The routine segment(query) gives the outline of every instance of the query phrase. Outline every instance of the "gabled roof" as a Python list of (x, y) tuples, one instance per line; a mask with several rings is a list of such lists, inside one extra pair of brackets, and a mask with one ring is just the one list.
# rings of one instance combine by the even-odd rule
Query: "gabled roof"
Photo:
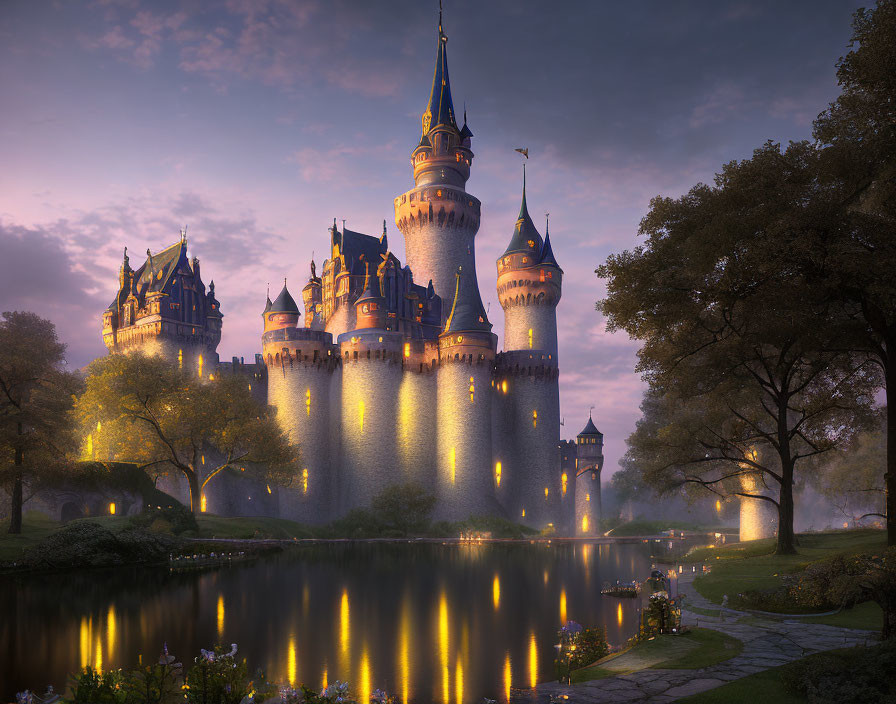
[(277, 297), (272, 303), (269, 310), (272, 312), (281, 313), (286, 313), (299, 314), (299, 310), (295, 301), (288, 291), (286, 284), (285, 282), (281, 291)]
[(579, 437), (584, 436), (597, 436), (602, 438), (603, 434), (599, 432), (593, 422), (593, 421), (590, 415), (588, 422), (583, 430), (578, 435)]
[(348, 269), (352, 270), (352, 265), (356, 265), (360, 262), (370, 263), (374, 267), (378, 266), (381, 260), (381, 254), (386, 254), (389, 244), (379, 238), (352, 231), (344, 228), (341, 234), (341, 254), (345, 257)]
[(184, 239), (154, 255), (148, 253), (147, 259), (135, 274), (137, 293), (142, 298), (150, 292), (160, 292), (164, 291), (172, 275), (177, 269), (179, 265), (189, 268), (186, 255), (187, 245)]
[(444, 333), (451, 333), (465, 331), (477, 331), (490, 332), (492, 328), (481, 300), (476, 278), (459, 267), (456, 276), (456, 289), (452, 307), (445, 326)]
[(534, 256), (539, 256), (542, 250), (543, 240), (536, 228), (527, 210), (525, 166), (524, 167), (523, 192), (520, 210), (509, 245), (502, 256), (514, 253), (530, 253)]

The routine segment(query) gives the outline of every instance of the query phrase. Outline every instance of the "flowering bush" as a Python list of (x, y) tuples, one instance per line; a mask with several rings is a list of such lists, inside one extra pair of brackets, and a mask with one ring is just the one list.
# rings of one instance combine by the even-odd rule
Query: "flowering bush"
[(586, 629), (574, 621), (570, 621), (560, 629), (559, 634), (558, 654), (555, 663), (559, 681), (569, 680), (571, 671), (588, 665), (606, 656), (609, 652), (605, 629), (601, 627)]

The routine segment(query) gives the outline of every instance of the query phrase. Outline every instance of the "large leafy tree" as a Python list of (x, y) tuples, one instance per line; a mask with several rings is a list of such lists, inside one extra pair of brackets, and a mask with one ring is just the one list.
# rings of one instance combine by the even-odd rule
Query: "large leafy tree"
[(246, 470), (281, 485), (288, 485), (297, 477), (298, 451), (277, 424), (272, 412), (253, 398), (245, 379), (237, 375), (224, 374), (205, 381), (182, 371), (161, 358), (130, 353), (96, 359), (89, 367), (85, 391), (77, 400), (75, 410), (81, 424), (90, 434), (91, 459), (135, 462), (154, 473), (174, 472), (183, 476), (189, 484), (191, 509), (195, 514), (199, 511), (202, 488), (223, 472)]
[(887, 464), (885, 480), (888, 545), (896, 545), (896, 407), (889, 395), (896, 386), (896, 208), (896, 1), (882, 0), (872, 9), (860, 9), (854, 16), (852, 50), (839, 60), (837, 76), (843, 93), (816, 119), (814, 133), (819, 151), (819, 185), (840, 211), (838, 228), (822, 227), (815, 230), (812, 245), (805, 250), (806, 261), (828, 288), (829, 302), (839, 304), (838, 317), (843, 329), (842, 345), (870, 352), (883, 370), (887, 396)]
[(4, 312), (0, 323), (0, 483), (7, 487), (11, 497), (10, 533), (21, 533), (23, 505), (26, 491), (35, 487), (40, 481), (64, 466), (66, 459), (77, 447), (73, 423), (70, 412), (79, 383), (78, 378), (64, 368), (65, 345), (58, 340), (53, 323), (29, 312)]
[(755, 495), (745, 490), (747, 474), (757, 475), (775, 494), (754, 493), (777, 505), (779, 517), (778, 552), (794, 552), (793, 517), (794, 474), (800, 462), (826, 451), (847, 439), (868, 418), (877, 377), (866, 356), (838, 347), (840, 331), (829, 324), (818, 283), (806, 276), (800, 259), (813, 238), (805, 234), (822, 224), (835, 227), (841, 214), (828, 198), (817, 195), (818, 152), (808, 143), (794, 143), (785, 150), (768, 142), (748, 160), (727, 164), (712, 186), (699, 184), (681, 199), (655, 198), (639, 229), (647, 241), (637, 248), (610, 257), (597, 273), (608, 280), (608, 297), (599, 304), (611, 329), (622, 329), (643, 342), (638, 365), (650, 384), (657, 427), (634, 435), (632, 441), (654, 454), (652, 481), (671, 485), (696, 484), (714, 491), (740, 485), (735, 493)]

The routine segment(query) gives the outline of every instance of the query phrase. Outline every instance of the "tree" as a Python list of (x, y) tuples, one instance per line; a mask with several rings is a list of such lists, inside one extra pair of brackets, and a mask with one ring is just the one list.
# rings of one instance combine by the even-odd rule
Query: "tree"
[(4, 312), (0, 324), (0, 459), (0, 482), (9, 487), (11, 503), (10, 533), (21, 533), (25, 488), (64, 464), (66, 455), (77, 447), (72, 420), (69, 413), (79, 380), (64, 369), (65, 345), (59, 342), (53, 323), (29, 312)]
[(397, 484), (387, 487), (373, 499), (372, 506), (373, 512), (386, 529), (405, 535), (424, 532), (427, 528), (436, 502), (435, 496), (428, 494), (420, 485), (413, 483)]
[(838, 79), (843, 93), (815, 120), (814, 134), (820, 153), (820, 183), (843, 213), (840, 228), (818, 228), (812, 246), (805, 251), (808, 266), (827, 286), (828, 300), (836, 305), (844, 346), (869, 352), (883, 369), (887, 399), (887, 463), (885, 479), (888, 545), (896, 545), (896, 404), (889, 391), (896, 388), (896, 212), (896, 1), (880, 0), (874, 9), (861, 9), (854, 14), (852, 50), (838, 61)]
[[(817, 151), (807, 143), (793, 143), (784, 151), (770, 142), (754, 152), (752, 159), (727, 164), (711, 186), (699, 184), (681, 199), (655, 198), (639, 229), (647, 242), (633, 250), (612, 256), (596, 272), (607, 281), (607, 298), (599, 303), (611, 330), (622, 329), (643, 342), (638, 367), (649, 383), (659, 417), (656, 439), (636, 433), (632, 439), (657, 454), (653, 480), (672, 485), (696, 484), (719, 493), (737, 479), (741, 486), (735, 493), (775, 503), (779, 513), (778, 553), (794, 553), (793, 516), (793, 475), (800, 461), (827, 451), (848, 439), (868, 419), (877, 377), (866, 357), (839, 347), (839, 330), (830, 328), (820, 288), (797, 264), (819, 222), (834, 227), (843, 218), (827, 198), (817, 197)], [(777, 498), (743, 489), (748, 474), (758, 475), (764, 484), (776, 488)]]
[(134, 462), (151, 471), (163, 473), (173, 470), (187, 479), (189, 486), (191, 511), (199, 513), (201, 491), (209, 482), (227, 470), (246, 469), (271, 481), (288, 486), (297, 476), (298, 452), (277, 424), (272, 412), (253, 399), (244, 377), (225, 374), (206, 381), (194, 377), (160, 358), (131, 353), (96, 359), (89, 367), (85, 392), (77, 399), (75, 411), (83, 427), (91, 431), (90, 458)]

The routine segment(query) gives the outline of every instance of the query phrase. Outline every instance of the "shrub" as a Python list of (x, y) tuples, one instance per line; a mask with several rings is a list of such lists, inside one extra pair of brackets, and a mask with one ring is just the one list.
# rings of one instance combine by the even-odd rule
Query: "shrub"
[(887, 701), (893, 701), (896, 694), (896, 682), (891, 675), (896, 669), (896, 642), (887, 641), (879, 645), (818, 654), (790, 664), (782, 669), (782, 682), (789, 692), (805, 697), (812, 704), (839, 704), (846, 701), (855, 704), (876, 704)]
[(429, 526), (432, 512), (436, 502), (436, 496), (427, 493), (421, 486), (414, 483), (389, 485), (373, 499), (372, 506), (373, 511), (385, 530), (402, 536), (424, 533)]
[(188, 508), (177, 502), (172, 502), (161, 506), (146, 506), (142, 512), (131, 519), (132, 524), (139, 527), (151, 527), (159, 521), (165, 521), (170, 527), (170, 531), (176, 535), (189, 531), (199, 531), (195, 516)]

